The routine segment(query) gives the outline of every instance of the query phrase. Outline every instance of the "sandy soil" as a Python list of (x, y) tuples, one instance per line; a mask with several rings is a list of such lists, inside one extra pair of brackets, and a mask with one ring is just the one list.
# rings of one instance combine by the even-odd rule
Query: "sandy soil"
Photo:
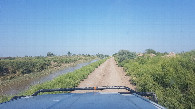
[[(115, 61), (113, 57), (112, 57), (105, 62), (92, 72), (88, 77), (88, 78), (81, 82), (78, 87), (90, 87), (107, 86), (126, 86), (130, 88), (135, 90), (135, 86), (134, 86), (129, 82), (130, 78), (129, 76), (125, 76), (126, 74), (121, 67), (118, 67), (116, 62)], [(95, 92), (126, 92), (126, 90), (120, 90), (108, 89), (110, 90), (96, 91), (82, 91), (76, 90), (78, 91), (74, 91), (71, 93), (78, 93)]]

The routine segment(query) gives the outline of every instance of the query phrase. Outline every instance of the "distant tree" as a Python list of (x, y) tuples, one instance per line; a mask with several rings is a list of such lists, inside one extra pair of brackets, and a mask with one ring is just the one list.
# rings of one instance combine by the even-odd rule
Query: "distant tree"
[(73, 55), (72, 54), (70, 51), (66, 54), (69, 56)]
[(160, 52), (156, 52), (156, 54), (154, 55), (161, 56), (164, 54)]
[(164, 55), (168, 55), (168, 53), (166, 52), (163, 53)]
[(146, 48), (145, 53), (149, 54), (153, 53), (151, 54), (157, 54), (157, 52), (155, 50), (151, 49), (147, 49)]
[(52, 57), (50, 56), (54, 56), (56, 55), (51, 52), (49, 52), (48, 51), (47, 56)]
[(100, 53), (96, 54), (97, 57), (102, 59), (108, 57), (109, 57), (109, 55), (99, 54)]
[(136, 53), (135, 52), (131, 52), (127, 50), (120, 50), (117, 54), (113, 54), (116, 56), (117, 56), (117, 57), (120, 63), (121, 62), (125, 60), (132, 59), (136, 58)]
[(105, 57), (109, 57), (109, 55), (105, 55)]

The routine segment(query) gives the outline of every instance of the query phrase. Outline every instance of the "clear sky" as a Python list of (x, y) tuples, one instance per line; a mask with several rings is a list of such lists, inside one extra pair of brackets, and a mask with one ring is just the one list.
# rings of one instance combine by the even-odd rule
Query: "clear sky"
[(144, 52), (145, 49), (150, 48), (160, 52), (171, 51), (176, 52), (187, 51), (195, 49), (195, 0), (0, 0), (0, 57), (5, 56), (26, 56), (24, 55), (33, 56), (45, 55), (49, 51), (59, 55), (65, 54), (69, 51), (76, 54), (91, 54), (102, 53), (110, 55), (117, 52), (121, 49), (125, 49), (136, 52)]

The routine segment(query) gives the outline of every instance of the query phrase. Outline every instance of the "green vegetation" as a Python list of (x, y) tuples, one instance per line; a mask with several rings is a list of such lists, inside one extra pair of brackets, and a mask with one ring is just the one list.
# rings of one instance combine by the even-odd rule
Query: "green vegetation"
[[(86, 56), (88, 55), (80, 56), (76, 55), (74, 56), (60, 56), (44, 57), (38, 56), (40, 57), (23, 57), (9, 58), (11, 57), (5, 58), (1, 58), (0, 61), (0, 89), (2, 89), (0, 95), (0, 96), (5, 94), (3, 93), (11, 89), (7, 87), (19, 87), (25, 85), (25, 81), (32, 81), (43, 76), (51, 74), (51, 73), (61, 69), (63, 69), (66, 67), (76, 65), (76, 64), (92, 60), (96, 58), (95, 56)], [(22, 81), (22, 83), (20, 84), (15, 84), (20, 82)]]
[(157, 54), (155, 50), (151, 49), (147, 49), (146, 48), (145, 53), (149, 54), (153, 53), (151, 54)]
[(174, 56), (153, 56), (153, 57), (146, 55), (138, 57), (134, 59), (124, 60), (125, 61), (120, 61), (120, 56), (119, 54), (115, 54), (115, 58), (121, 66), (123, 66), (128, 75), (132, 77), (132, 83), (136, 85), (137, 89), (137, 91), (148, 92), (155, 92), (157, 95), (160, 104), (168, 108), (175, 109), (192, 108), (190, 109), (195, 108), (195, 51), (192, 51), (184, 53), (178, 54)]
[(70, 56), (73, 54), (70, 52), (68, 52), (67, 55)]
[(102, 59), (109, 57), (109, 55), (99, 54), (99, 53), (95, 55), (99, 58)]
[[(4, 76), (14, 74), (14, 76), (24, 74), (28, 74), (34, 72), (39, 72), (46, 69), (54, 67), (59, 67), (63, 64), (77, 62), (75, 61), (82, 60), (86, 60), (92, 57), (80, 56), (70, 56), (72, 57), (64, 56), (54, 56), (52, 57), (26, 57), (10, 59), (4, 59), (0, 60), (0, 76)], [(53, 53), (48, 53), (51, 54)]]
[(48, 51), (47, 56), (55, 56), (55, 54), (51, 52), (49, 52)]
[(136, 58), (136, 53), (134, 52), (130, 52), (127, 50), (120, 50), (118, 53), (114, 54), (114, 57), (116, 57), (115, 60), (116, 58), (119, 63), (119, 66), (121, 66), (120, 63), (126, 60), (132, 59)]
[[(40, 84), (33, 86), (28, 90), (24, 92), (21, 94), (19, 95), (31, 95), (35, 92), (41, 89), (45, 89), (62, 88), (72, 88), (78, 86), (79, 82), (87, 78), (88, 75), (93, 71), (101, 64), (107, 60), (108, 59), (103, 59), (101, 60), (100, 60), (89, 65), (85, 66), (80, 69), (76, 70), (73, 72), (71, 72), (67, 74), (62, 75), (50, 81)], [(9, 96), (3, 96), (5, 97), (1, 97), (0, 102), (4, 102), (9, 100), (10, 99), (12, 98)], [(54, 94), (55, 93), (60, 93), (58, 92), (50, 92)]]

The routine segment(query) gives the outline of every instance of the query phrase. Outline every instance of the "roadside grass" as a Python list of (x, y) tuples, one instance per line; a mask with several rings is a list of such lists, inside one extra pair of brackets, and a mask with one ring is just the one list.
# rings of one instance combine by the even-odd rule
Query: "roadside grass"
[[(22, 94), (18, 94), (17, 96), (24, 95), (31, 95), (35, 92), (41, 89), (46, 89), (63, 88), (72, 88), (78, 86), (80, 82), (81, 81), (87, 78), (89, 74), (95, 70), (95, 68), (99, 68), (97, 67), (101, 65), (101, 64), (107, 60), (107, 58), (106, 58), (90, 64), (79, 69), (74, 71), (60, 76), (50, 81), (40, 84), (38, 84), (29, 88), (30, 89), (26, 91), (21, 93)], [(10, 100), (13, 96), (1, 96), (0, 98), (0, 102), (5, 102)], [(50, 94), (63, 93), (61, 92), (49, 92), (49, 95)], [(44, 94), (48, 94), (48, 93), (44, 93)], [(42, 94), (41, 92), (40, 94)]]

